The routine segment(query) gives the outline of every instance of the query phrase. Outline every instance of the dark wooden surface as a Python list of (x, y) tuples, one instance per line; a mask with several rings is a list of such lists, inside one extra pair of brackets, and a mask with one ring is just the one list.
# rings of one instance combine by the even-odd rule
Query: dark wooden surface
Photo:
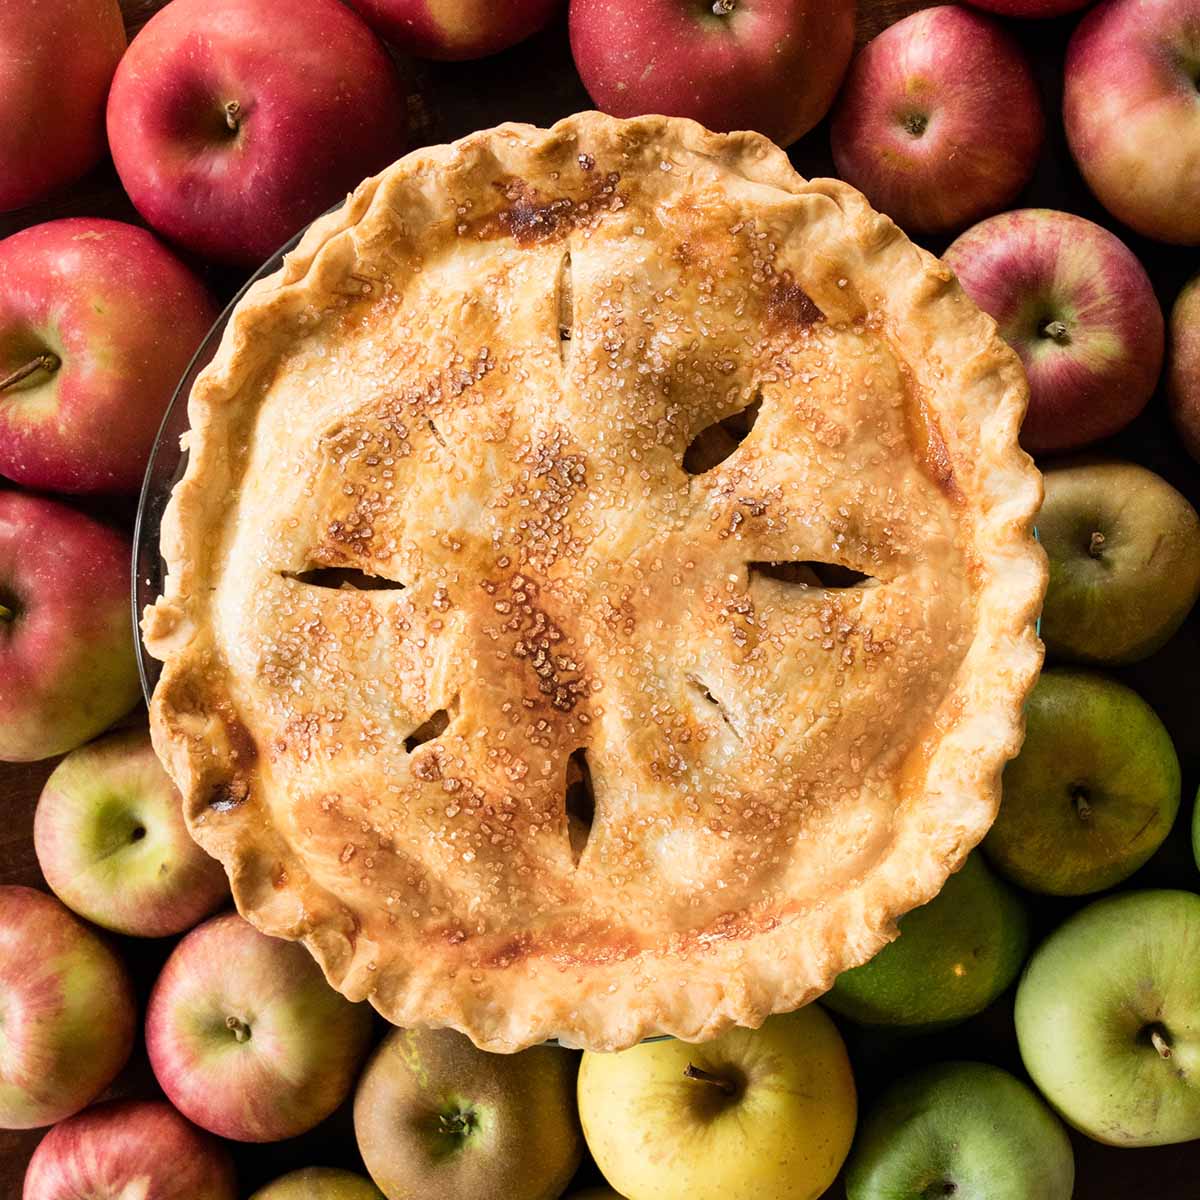
[[(542, 35), (502, 56), (469, 65), (401, 64), (414, 81), (412, 108), (416, 141), (446, 140), (506, 119), (544, 124), (590, 104), (571, 64), (563, 20)], [(1195, 614), (1170, 646), (1150, 660), (1119, 673), (1155, 706), (1171, 730), (1185, 768), (1185, 800), (1179, 823), (1167, 844), (1133, 881), (1139, 885), (1200, 887), (1187, 838), (1192, 798), (1200, 781), (1200, 615)], [(1130, 235), (1107, 217), (1087, 192), (1071, 162), (1058, 117), (1062, 57), (1074, 18), (1012, 26), (1036, 63), (1046, 102), (1050, 132), (1039, 170), (1022, 203), (1070, 209), (1117, 230), (1147, 264), (1165, 307), (1185, 279), (1200, 269), (1200, 251), (1165, 248)], [(938, 1038), (885, 1038), (846, 1029), (864, 1102), (900, 1070), (934, 1058), (980, 1058), (1021, 1071), (1011, 1024), (1011, 997), (1005, 997), (979, 1018)], [(1200, 1143), (1149, 1151), (1115, 1151), (1076, 1137), (1079, 1200), (1133, 1200), (1147, 1195), (1159, 1200), (1191, 1200), (1200, 1170)], [(0, 764), (0, 882), (43, 885), (30, 842), (35, 800), (54, 762), (25, 765)], [(285, 1169), (320, 1163), (358, 1165), (349, 1113), (344, 1109), (307, 1137), (275, 1146), (236, 1148), (243, 1195)], [(1155, 468), (1200, 505), (1200, 469), (1183, 455), (1169, 428), (1160, 394), (1142, 419), (1101, 449)], [(137, 220), (108, 163), (60, 196), (34, 208), (0, 216), (0, 237), (43, 220), (69, 215), (98, 215)], [(18, 1197), (26, 1161), (41, 1134), (0, 1131), (0, 1200)], [(135, 975), (142, 1001), (171, 945), (123, 940), (120, 948)], [(859, 42), (924, 4), (920, 0), (860, 0)], [(793, 161), (808, 176), (833, 173), (824, 124), (792, 149)], [(112, 1094), (149, 1096), (156, 1090), (140, 1046)], [(165, 0), (122, 0), (132, 34)], [(195, 263), (222, 297), (231, 296), (241, 280), (235, 274)], [(1035, 922), (1046, 930), (1074, 904), (1034, 902)], [(113, 519), (132, 525), (129, 505), (106, 506)], [(595, 1180), (586, 1167), (580, 1180)]]

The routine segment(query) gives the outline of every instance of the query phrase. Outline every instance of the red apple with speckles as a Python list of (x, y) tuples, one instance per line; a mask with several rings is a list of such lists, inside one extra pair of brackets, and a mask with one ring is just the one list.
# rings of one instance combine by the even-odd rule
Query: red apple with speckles
[(1065, 64), (1064, 119), (1071, 150), (1089, 186), (1109, 212), (1140, 233), (1162, 241), (1192, 245), (1200, 242), (1200, 0), (1106, 0), (1085, 16), (1071, 39)]
[(421, 57), (444, 60), (467, 60), (494, 54), (520, 42), (542, 29), (564, 0), (506, 0), (505, 4), (490, 0), (347, 0), (351, 7), (360, 13), (382, 37), (402, 51)]
[(105, 150), (104, 110), (109, 84), (127, 42), (119, 0), (13, 0), (3, 5), (0, 17), (0, 212), (23, 207), (78, 178), (101, 158)]
[(1094, 1), (1092, 0), (967, 0), (973, 7), (1007, 17), (1038, 19), (1055, 17), (1078, 11)]
[(863, 49), (852, 65), (835, 110), (831, 131), (832, 153), (841, 177), (862, 191), (873, 205), (910, 232), (931, 233), (958, 228), (1008, 206), (1031, 178), (1044, 137), (1044, 119), (1033, 74), (1019, 46), (995, 20), (959, 7), (942, 6), (920, 11), (890, 26)]
[(139, 489), (162, 416), (184, 370), (218, 315), (215, 306), (199, 279), (151, 233), (129, 224), (103, 219), (67, 219), (36, 225), (0, 241), (0, 473), (29, 487), (61, 492), (133, 492)]
[(348, 1095), (370, 1040), (372, 1020), (369, 1006), (350, 1002), (332, 989), (308, 951), (299, 943), (264, 936), (236, 914), (214, 917), (183, 938), (168, 960), (151, 994), (146, 1021), (146, 1044), (152, 1068), (167, 1097), (194, 1123), (220, 1136), (239, 1141), (270, 1142), (303, 1134), (327, 1117)]
[(1182, 291), (1173, 307), (1170, 326), (1170, 350), (1168, 376), (1168, 392), (1172, 418), (1186, 449), (1200, 462), (1200, 276), (1196, 276)]
[(126, 191), (147, 222), (164, 235), (206, 257), (248, 266), (264, 260), (305, 225), (403, 152), (406, 142), (406, 91), (384, 47), (360, 17), (336, 0), (174, 0), (154, 16), (133, 41), (116, 74), (108, 102), (108, 133), (113, 157)]
[(598, 108), (622, 118), (651, 113), (691, 118), (716, 131), (755, 129), (786, 147), (811, 129), (828, 112), (853, 51), (855, 0), (571, 0), (569, 14), (571, 47), (581, 78)]
[(22, 1200), (236, 1200), (235, 1176), (231, 1158), (217, 1140), (193, 1127), (168, 1104), (161, 1102), (118, 1101), (95, 1106), (59, 1125), (46, 1135), (32, 1156), (25, 1178)]
[(77, 1112), (106, 1088), (124, 1065), (130, 1053), (136, 1025), (136, 1011), (131, 984), (121, 962), (103, 941), (53, 897), (24, 886), (1, 886), (0, 891), (0, 1128), (23, 1129), (53, 1124)]
[(944, 258), (974, 302), (998, 322), (1000, 333), (1022, 359), (1030, 384), (1030, 404), (1021, 432), (1022, 444), (1033, 453), (1054, 452), (1077, 448), (1120, 431), (1144, 408), (1158, 381), (1163, 359), (1164, 325), (1161, 311), (1148, 276), (1133, 253), (1114, 234), (1077, 215), (1046, 209), (1025, 209), (993, 217), (969, 229), (947, 249)]
[(129, 538), (104, 524), (52, 500), (0, 490), (0, 761), (31, 761), (66, 752), (99, 733), (133, 706), (141, 694), (134, 652), (130, 594), (131, 544)]

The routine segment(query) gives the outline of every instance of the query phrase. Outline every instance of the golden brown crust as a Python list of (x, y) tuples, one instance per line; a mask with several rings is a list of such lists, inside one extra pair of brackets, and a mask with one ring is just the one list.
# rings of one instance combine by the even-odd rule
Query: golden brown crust
[[(1001, 767), (1020, 745), (1022, 704), (1041, 662), (1034, 628), (1047, 570), (1031, 534), (1041, 479), (1016, 442), (1027, 394), (1019, 363), (945, 269), (841, 182), (801, 180), (769, 141), (657, 116), (621, 122), (589, 112), (544, 131), (512, 125), (409, 155), (312, 227), (278, 273), (250, 290), (190, 400), (189, 466), (163, 522), (166, 594), (145, 616), (146, 645), (166, 664), (151, 710), (156, 747), (184, 795), (194, 836), (228, 868), (239, 910), (267, 933), (305, 940), (335, 986), (401, 1025), (453, 1025), (490, 1050), (514, 1050), (548, 1038), (609, 1050), (661, 1031), (694, 1041), (805, 1003), (894, 935), (894, 919), (933, 896), (994, 819)], [(567, 790), (590, 774), (596, 817), (568, 816)], [(386, 590), (333, 590), (335, 568), (391, 580)], [(875, 584), (842, 588), (811, 561), (864, 574)]]

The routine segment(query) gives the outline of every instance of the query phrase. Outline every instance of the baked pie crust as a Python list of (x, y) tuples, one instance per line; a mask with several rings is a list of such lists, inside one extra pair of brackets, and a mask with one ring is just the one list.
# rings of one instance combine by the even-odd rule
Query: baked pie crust
[(895, 918), (932, 897), (994, 820), (1002, 766), (1020, 745), (1022, 704), (1041, 663), (1035, 628), (1047, 571), (1031, 532), (1042, 483), (1016, 439), (1028, 396), (1019, 362), (945, 269), (844, 183), (798, 178), (782, 152), (757, 134), (715, 135), (688, 121), (656, 117), (620, 121), (587, 112), (546, 131), (512, 124), (408, 155), (313, 225), (279, 272), (250, 289), (190, 399), (189, 463), (163, 523), (166, 593), (144, 616), (146, 646), (166, 664), (151, 707), (155, 745), (183, 794), (193, 836), (227, 867), (239, 911), (268, 934), (304, 940), (336, 988), (401, 1025), (453, 1025), (490, 1050), (512, 1051), (549, 1038), (596, 1049), (619, 1049), (657, 1032), (697, 1041), (806, 1003), (895, 935)]

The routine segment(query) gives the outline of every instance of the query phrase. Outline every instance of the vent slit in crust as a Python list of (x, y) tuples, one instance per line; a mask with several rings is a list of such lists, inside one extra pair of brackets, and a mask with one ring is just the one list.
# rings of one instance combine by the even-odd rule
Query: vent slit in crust
[(588, 842), (595, 818), (595, 801), (594, 788), (585, 750), (581, 748), (574, 751), (568, 759), (566, 774), (565, 807), (568, 824), (568, 834), (574, 863), (578, 865)]
[(560, 264), (557, 290), (559, 353), (564, 365), (567, 360), (574, 327), (574, 301), (571, 254), (569, 249), (563, 256)]
[(357, 568), (337, 567), (316, 567), (300, 572), (281, 572), (282, 577), (310, 587), (331, 590), (371, 591), (376, 590), (402, 590), (406, 587), (404, 583), (381, 576), (370, 574)]
[(841, 564), (812, 561), (758, 561), (748, 563), (750, 577), (760, 576), (796, 586), (818, 588), (826, 590), (840, 590), (876, 586), (879, 580)]
[(447, 709), (439, 709), (405, 739), (404, 744), (406, 749), (410, 754), (426, 743), (440, 736), (449, 727), (450, 715)]
[(744, 408), (703, 429), (692, 441), (685, 450), (682, 461), (684, 471), (691, 475), (699, 475), (711, 470), (729, 458), (738, 448), (754, 427), (760, 412), (762, 399), (760, 394), (756, 394), (755, 398)]
[(688, 683), (699, 696), (709, 705), (716, 708), (722, 720), (736, 739), (742, 741), (742, 736), (724, 704), (717, 698), (703, 681), (694, 676), (688, 676)]

